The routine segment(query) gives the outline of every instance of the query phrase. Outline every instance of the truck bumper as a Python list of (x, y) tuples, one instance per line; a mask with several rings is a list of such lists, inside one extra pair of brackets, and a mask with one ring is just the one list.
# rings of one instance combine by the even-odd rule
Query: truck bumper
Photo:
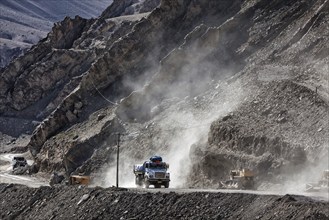
[(163, 184), (167, 182), (171, 182), (170, 181), (169, 179), (154, 179), (150, 180), (151, 179), (148, 180), (151, 185), (158, 184)]

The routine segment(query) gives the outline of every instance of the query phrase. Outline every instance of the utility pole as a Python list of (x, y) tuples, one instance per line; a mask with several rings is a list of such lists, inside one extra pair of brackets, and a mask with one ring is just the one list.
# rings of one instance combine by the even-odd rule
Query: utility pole
[(315, 89), (314, 102), (315, 105), (317, 101), (318, 89), (320, 86), (316, 86)]
[(117, 163), (116, 178), (116, 186), (118, 189), (119, 181), (119, 154), (120, 142), (120, 138), (121, 134), (119, 133), (117, 133)]

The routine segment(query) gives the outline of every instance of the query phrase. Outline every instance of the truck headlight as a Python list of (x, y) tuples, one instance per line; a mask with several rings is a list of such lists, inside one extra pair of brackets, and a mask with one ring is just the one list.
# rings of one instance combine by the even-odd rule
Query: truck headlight
[(149, 175), (149, 178), (153, 178), (153, 175)]

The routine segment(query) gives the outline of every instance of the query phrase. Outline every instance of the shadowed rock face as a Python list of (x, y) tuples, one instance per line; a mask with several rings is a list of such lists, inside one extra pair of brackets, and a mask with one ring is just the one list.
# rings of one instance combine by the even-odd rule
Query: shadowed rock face
[(77, 16), (73, 19), (68, 18), (70, 17), (66, 17), (63, 22), (59, 23), (54, 26), (52, 31), (49, 36), (52, 47), (56, 49), (70, 49), (72, 46), (74, 41), (80, 37), (86, 25), (87, 21), (87, 20), (82, 18), (78, 16)]
[[(1, 105), (2, 113), (8, 113), (11, 109), (21, 111), (41, 100), (50, 94), (53, 96), (61, 90), (59, 88), (68, 83), (74, 77), (80, 75), (84, 66), (90, 66), (92, 59), (89, 59), (93, 51), (60, 50), (63, 49), (70, 49), (73, 42), (81, 35), (83, 28), (87, 25), (87, 20), (77, 17), (74, 19), (66, 18), (63, 22), (56, 24), (53, 30), (45, 41), (32, 48), (25, 56), (18, 58), (15, 62), (11, 64), (1, 73), (2, 77), (0, 82), (1, 86)], [(32, 118), (38, 116), (30, 113)], [(44, 108), (41, 104), (40, 108)]]
[[(99, 161), (108, 162), (112, 167), (115, 142), (110, 136), (119, 130), (128, 134), (123, 144), (123, 155), (132, 162), (158, 152), (173, 158), (172, 152), (180, 151), (180, 157), (172, 160), (179, 164), (186, 160), (191, 161), (191, 166), (186, 169), (184, 180), (188, 180), (189, 185), (198, 186), (216, 187), (219, 180), (226, 176), (227, 171), (238, 166), (250, 167), (258, 173), (260, 179), (273, 179), (287, 175), (288, 171), (299, 172), (322, 155), (328, 140), (328, 87), (326, 83), (326, 71), (328, 67), (328, 39), (324, 37), (328, 31), (328, 0), (298, 1), (267, 0), (249, 1), (195, 1), (187, 0), (177, 1), (163, 0), (153, 11), (149, 1), (144, 1), (144, 6), (132, 1), (116, 1), (96, 20), (85, 20), (80, 18), (66, 19), (55, 27), (46, 40), (37, 45), (23, 57), (17, 60), (2, 73), (0, 92), (2, 114), (14, 116), (26, 115), (44, 120), (33, 132), (28, 147), (42, 170), (65, 169), (69, 173), (79, 169), (89, 174), (101, 168)], [(133, 15), (136, 10), (143, 13), (146, 7), (149, 13)], [(201, 174), (186, 178), (188, 172)], [(102, 152), (106, 152), (111, 156), (102, 156)]]

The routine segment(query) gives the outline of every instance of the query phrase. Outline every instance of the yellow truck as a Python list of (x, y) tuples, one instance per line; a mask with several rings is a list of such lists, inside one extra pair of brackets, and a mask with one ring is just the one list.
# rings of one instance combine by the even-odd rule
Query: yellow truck
[(254, 179), (255, 175), (250, 169), (245, 168), (243, 169), (235, 170), (231, 170), (229, 174), (229, 179), (224, 181), (221, 181), (219, 187), (219, 188), (228, 189), (249, 189), (251, 190), (255, 188), (255, 183)]

